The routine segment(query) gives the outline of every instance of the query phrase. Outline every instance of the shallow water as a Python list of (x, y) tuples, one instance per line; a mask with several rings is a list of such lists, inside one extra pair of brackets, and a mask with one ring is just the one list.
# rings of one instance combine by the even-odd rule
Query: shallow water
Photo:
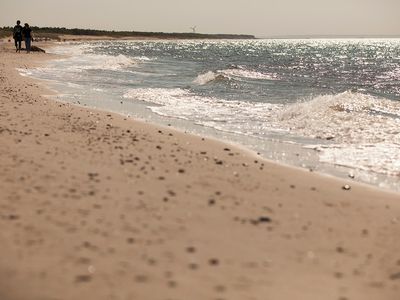
[(48, 80), (51, 86), (60, 92), (62, 100), (110, 110), (166, 124), (171, 123), (183, 129), (221, 137), (247, 146), (274, 160), (336, 174), (354, 173), (359, 180), (398, 190), (400, 178), (400, 39), (384, 40), (280, 40), (226, 41), (110, 41), (84, 43), (62, 44), (51, 51), (60, 54), (68, 54), (66, 58), (50, 62), (48, 66), (30, 70), (20, 70), (26, 74)]

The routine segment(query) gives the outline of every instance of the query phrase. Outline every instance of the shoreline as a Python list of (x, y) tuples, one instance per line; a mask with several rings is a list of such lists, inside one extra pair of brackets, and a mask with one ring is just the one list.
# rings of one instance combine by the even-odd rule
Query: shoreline
[[(37, 61), (48, 59), (49, 55), (17, 53), (5, 49), (0, 54), (0, 107), (0, 157), (3, 168), (0, 172), (1, 206), (0, 220), (2, 247), (0, 259), (0, 298), (9, 300), (64, 299), (180, 299), (189, 294), (192, 299), (326, 299), (397, 299), (400, 289), (399, 244), (395, 238), (400, 226), (400, 208), (399, 195), (345, 180), (332, 178), (258, 159), (226, 143), (196, 136), (147, 123), (124, 118), (120, 115), (59, 102), (42, 97), (44, 90), (34, 80), (20, 76), (14, 68), (30, 64), (28, 57)], [(350, 190), (341, 189), (346, 184), (352, 185)]]
[[(379, 188), (387, 191), (400, 192), (400, 188), (398, 184), (397, 176), (373, 171), (360, 167), (333, 162), (321, 161), (318, 152), (324, 148), (323, 138), (321, 143), (317, 140), (313, 143), (306, 145), (300, 143), (290, 138), (282, 139), (271, 134), (270, 137), (260, 138), (252, 135), (240, 134), (215, 128), (211, 126), (197, 124), (184, 118), (171, 118), (167, 115), (159, 114), (146, 105), (134, 104), (124, 100), (119, 106), (119, 101), (114, 104), (108, 98), (101, 95), (79, 99), (63, 99), (63, 96), (55, 96), (56, 100), (66, 103), (70, 103), (91, 109), (96, 109), (116, 113), (126, 117), (131, 117), (155, 124), (157, 126), (172, 126), (177, 130), (183, 132), (214, 139), (231, 144), (250, 152), (259, 154), (257, 158), (287, 166), (308, 170), (323, 175), (330, 176)], [(48, 82), (48, 88), (53, 88), (57, 86), (61, 92), (65, 87), (51, 81)]]
[[(183, 120), (169, 120), (159, 115), (154, 119), (148, 120), (144, 117), (132, 116), (127, 114), (102, 107), (97, 107), (80, 103), (82, 99), (72, 102), (59, 99), (57, 95), (58, 92), (42, 82), (43, 85), (46, 89), (51, 91), (51, 95), (44, 95), (50, 100), (79, 107), (85, 109), (111, 114), (132, 121), (169, 130), (175, 131), (181, 134), (195, 136), (199, 138), (203, 138), (228, 146), (235, 148), (244, 155), (252, 157), (256, 160), (261, 160), (269, 164), (275, 164), (286, 168), (298, 170), (305, 172), (312, 172), (320, 176), (329, 178), (350, 184), (355, 184), (369, 188), (380, 190), (387, 193), (400, 194), (400, 190), (396, 190), (397, 182), (395, 177), (377, 173), (373, 176), (367, 171), (355, 169), (344, 165), (334, 165), (326, 163), (317, 163), (318, 159), (315, 153), (307, 159), (307, 163), (294, 162), (295, 156), (301, 152), (314, 151), (310, 148), (306, 148), (287, 142), (277, 140), (265, 141), (265, 145), (262, 150), (243, 143), (243, 139), (230, 132), (220, 132), (213, 128), (208, 128), (204, 129), (202, 125), (195, 125), (191, 128), (183, 126), (182, 129), (179, 125), (190, 121)], [(273, 158), (268, 156), (267, 148), (272, 151), (271, 147), (276, 151), (282, 151), (282, 148), (286, 149), (285, 160), (281, 157), (278, 161), (276, 153)], [(254, 137), (246, 136), (247, 141)], [(44, 80), (32, 78), (40, 82)], [(286, 160), (289, 155), (291, 160)]]
[[(279, 161), (266, 157), (256, 149), (250, 147), (242, 144), (238, 141), (212, 135), (213, 134), (200, 133), (184, 129), (168, 124), (168, 125), (147, 120), (144, 118), (140, 118), (128, 116), (122, 113), (92, 106), (79, 104), (57, 99), (57, 91), (50, 88), (43, 83), (44, 88), (50, 91), (52, 95), (46, 95), (46, 98), (61, 103), (78, 107), (86, 110), (99, 112), (103, 114), (112, 114), (117, 118), (121, 118), (127, 121), (141, 124), (141, 126), (149, 126), (164, 130), (175, 132), (181, 135), (187, 135), (216, 143), (225, 148), (229, 146), (246, 157), (269, 164), (306, 173), (313, 173), (320, 177), (323, 177), (335, 181), (344, 185), (348, 184), (350, 186), (354, 184), (365, 188), (379, 191), (390, 194), (396, 195), (400, 197), (400, 191), (398, 191), (386, 186), (380, 186), (381, 181), (377, 181), (373, 183), (356, 178), (351, 178), (349, 174), (353, 173), (350, 167), (338, 165), (329, 165), (322, 168), (324, 171), (317, 170), (296, 164)], [(279, 141), (274, 141), (275, 147), (278, 148), (286, 143)], [(40, 82), (40, 79), (32, 79)], [(287, 143), (288, 147), (293, 144)], [(377, 174), (380, 176), (385, 177), (384, 175)]]

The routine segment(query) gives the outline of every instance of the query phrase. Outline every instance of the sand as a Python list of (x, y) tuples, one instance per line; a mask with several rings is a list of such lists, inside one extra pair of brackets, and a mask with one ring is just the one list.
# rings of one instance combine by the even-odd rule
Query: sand
[[(15, 69), (36, 65), (53, 57), (47, 54), (17, 54), (3, 43), (0, 49), (0, 300), (108, 299), (169, 300), (263, 300), (267, 299), (342, 300), (398, 300), (400, 293), (400, 196), (370, 187), (272, 163), (227, 144), (103, 112), (54, 101), (41, 95), (50, 93), (42, 84), (19, 75)], [(345, 184), (351, 185), (351, 190), (342, 189)]]

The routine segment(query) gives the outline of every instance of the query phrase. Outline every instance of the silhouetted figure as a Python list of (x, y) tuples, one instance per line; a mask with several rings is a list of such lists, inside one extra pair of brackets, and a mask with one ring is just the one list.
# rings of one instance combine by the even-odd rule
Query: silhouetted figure
[(15, 25), (13, 31), (13, 37), (15, 42), (16, 52), (20, 52), (21, 48), (22, 34), (23, 28), (20, 24), (20, 22), (18, 19), (16, 27)]
[(32, 32), (31, 28), (30, 28), (28, 23), (25, 23), (22, 31), (25, 41), (25, 46), (27, 53), (30, 53), (31, 47), (32, 36)]

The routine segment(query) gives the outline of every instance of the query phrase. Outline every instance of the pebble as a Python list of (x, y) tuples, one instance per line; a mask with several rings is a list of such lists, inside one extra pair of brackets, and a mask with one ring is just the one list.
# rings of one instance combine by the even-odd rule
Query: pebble
[(219, 260), (215, 258), (209, 260), (209, 264), (213, 266), (217, 266), (219, 264)]
[(91, 276), (89, 275), (78, 275), (77, 277), (76, 275), (75, 281), (78, 282), (82, 283), (83, 282), (87, 282), (91, 281)]
[(88, 268), (88, 272), (91, 274), (94, 274), (96, 270), (96, 268), (92, 265), (91, 264)]
[(269, 217), (264, 216), (260, 216), (262, 217), (259, 217), (258, 222), (263, 223), (268, 223), (272, 221)]
[(390, 279), (393, 280), (400, 280), (400, 272), (390, 275)]
[(347, 185), (342, 186), (342, 189), (347, 191), (350, 190), (351, 190), (351, 186), (346, 184)]
[(190, 246), (186, 248), (186, 250), (188, 253), (192, 253), (196, 252), (196, 248), (192, 246)]

